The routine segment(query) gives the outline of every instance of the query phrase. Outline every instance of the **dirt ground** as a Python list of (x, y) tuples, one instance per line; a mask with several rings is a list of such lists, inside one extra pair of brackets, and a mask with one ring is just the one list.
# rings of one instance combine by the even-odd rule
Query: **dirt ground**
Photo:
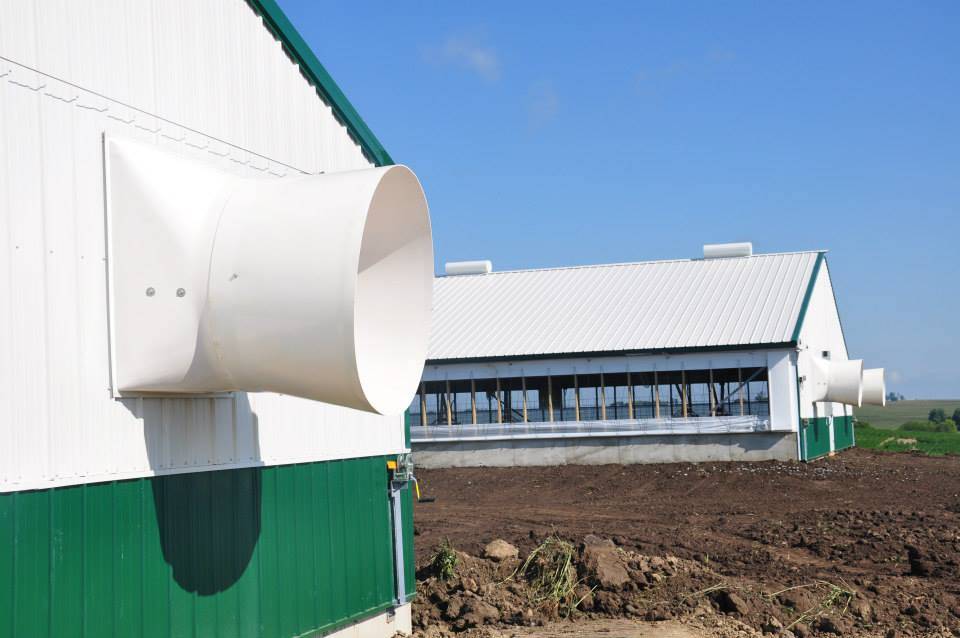
[(656, 622), (634, 621), (620, 619), (598, 619), (585, 622), (557, 622), (535, 627), (514, 627), (507, 629), (488, 628), (483, 632), (490, 638), (523, 638), (535, 636), (539, 638), (700, 638), (697, 630), (679, 622), (673, 621)]
[[(501, 636), (545, 635), (545, 625), (564, 635), (594, 636), (591, 623), (610, 621), (666, 622), (658, 636), (684, 630), (694, 636), (815, 635), (887, 636), (960, 636), (960, 458), (852, 451), (809, 464), (783, 462), (421, 470), (418, 475), (424, 495), (437, 501), (416, 505), (415, 530), (420, 595), (414, 605), (414, 619), (420, 633), (439, 636), (447, 632)], [(567, 573), (569, 590), (544, 592), (539, 576), (548, 571), (545, 547), (572, 547)], [(443, 576), (431, 562), (445, 538), (456, 552), (455, 569)], [(518, 557), (495, 560), (484, 557), (484, 546), (496, 538), (518, 547)], [(644, 636), (607, 628), (596, 635)]]

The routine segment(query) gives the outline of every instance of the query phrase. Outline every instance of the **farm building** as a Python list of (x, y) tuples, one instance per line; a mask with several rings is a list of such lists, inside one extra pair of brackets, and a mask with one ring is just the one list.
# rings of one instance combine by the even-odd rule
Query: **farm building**
[(854, 445), (851, 405), (883, 400), (882, 370), (862, 372), (862, 361), (850, 362), (824, 251), (754, 255), (750, 244), (706, 245), (703, 258), (493, 273), (489, 262), (448, 263), (447, 276), (435, 278), (432, 336), (420, 391), (410, 407), (415, 458), (419, 466), (482, 465), (529, 465), (783, 459), (811, 460)]
[(402, 415), (419, 382), (428, 341), (433, 256), (426, 202), (416, 176), (389, 156), (272, 0), (125, 2), (0, 0), (0, 331), (0, 638), (92, 636), (387, 636), (410, 629), (409, 597), (414, 591), (409, 449)]

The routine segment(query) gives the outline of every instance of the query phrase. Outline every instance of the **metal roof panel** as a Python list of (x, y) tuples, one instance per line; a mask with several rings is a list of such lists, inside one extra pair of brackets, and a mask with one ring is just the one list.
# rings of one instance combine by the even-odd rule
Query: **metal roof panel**
[(432, 334), (429, 358), (433, 360), (476, 359), (500, 357), (735, 346), (790, 342), (819, 252), (798, 252), (732, 258), (661, 261), (500, 272), (435, 278)]

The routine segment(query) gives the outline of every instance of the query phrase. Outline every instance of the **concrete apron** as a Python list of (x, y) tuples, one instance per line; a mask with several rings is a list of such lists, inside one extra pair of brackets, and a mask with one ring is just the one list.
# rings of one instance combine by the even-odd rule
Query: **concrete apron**
[(360, 621), (324, 635), (327, 638), (391, 638), (398, 633), (408, 635), (412, 633), (412, 618), (411, 603), (406, 603), (391, 610)]
[(582, 465), (694, 462), (797, 460), (796, 432), (752, 432), (745, 433), (636, 435), (630, 436), (479, 440), (412, 442), (415, 466), (422, 468)]

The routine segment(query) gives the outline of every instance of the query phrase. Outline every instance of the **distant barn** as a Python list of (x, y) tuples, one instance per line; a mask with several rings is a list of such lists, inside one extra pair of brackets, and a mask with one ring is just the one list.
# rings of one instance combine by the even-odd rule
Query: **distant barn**
[(501, 272), (491, 271), (489, 262), (454, 263), (435, 283), (431, 347), (419, 395), (410, 407), (415, 457), (420, 466), (499, 465), (786, 459), (810, 460), (855, 445), (851, 407), (839, 401), (824, 401), (813, 377), (825, 366), (849, 359), (824, 251), (753, 255), (750, 244), (706, 246), (705, 258)]

